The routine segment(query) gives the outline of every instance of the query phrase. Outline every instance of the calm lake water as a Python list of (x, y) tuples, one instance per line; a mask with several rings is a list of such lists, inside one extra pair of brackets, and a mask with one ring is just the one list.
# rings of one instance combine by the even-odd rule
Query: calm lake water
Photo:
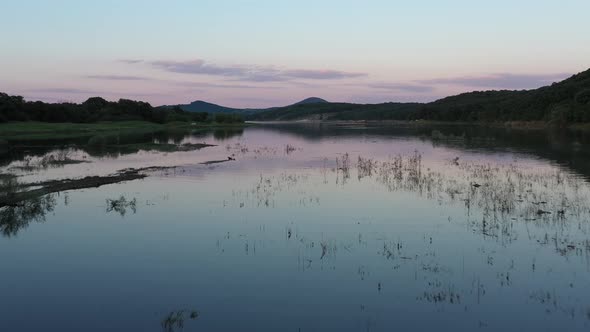
[[(91, 151), (72, 148), (33, 147), (3, 158), (0, 172), (17, 174), (20, 182), (109, 174), (129, 167), (180, 166), (150, 172), (148, 178), (95, 188), (52, 194), (18, 207), (0, 209), (0, 331), (355, 331), (432, 330), (474, 331), (589, 331), (590, 323), (590, 138), (583, 134), (515, 131), (457, 127), (428, 128), (348, 125), (271, 125), (149, 138), (159, 142), (216, 144), (193, 152)], [(87, 162), (56, 167), (39, 167), (44, 156), (61, 154)], [(206, 165), (201, 162), (225, 159), (233, 154), (235, 161)]]

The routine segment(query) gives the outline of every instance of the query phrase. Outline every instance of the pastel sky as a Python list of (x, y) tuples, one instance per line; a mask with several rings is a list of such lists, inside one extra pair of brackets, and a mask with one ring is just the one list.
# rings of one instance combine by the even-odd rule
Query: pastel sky
[(30, 100), (81, 102), (90, 96), (102, 96), (111, 100), (125, 98), (148, 101), (153, 105), (172, 104), (203, 100), (235, 107), (262, 107), (286, 105), (312, 95), (332, 101), (367, 103), (394, 101), (429, 101), (452, 94), (473, 90), (534, 88), (560, 80), (590, 67), (590, 0), (496, 0), (492, 1), (458, 0), (417, 0), (413, 1), (375, 0), (186, 0), (50, 0), (0, 0), (2, 40), (0, 50), (0, 91), (21, 95)]

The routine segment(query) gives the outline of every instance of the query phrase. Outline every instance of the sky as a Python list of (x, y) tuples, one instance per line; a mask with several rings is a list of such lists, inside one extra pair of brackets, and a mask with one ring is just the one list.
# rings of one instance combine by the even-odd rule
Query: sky
[(467, 91), (498, 89), (530, 89), (550, 84), (590, 68), (590, 0), (497, 0), (493, 1), (439, 0), (396, 1), (392, 0), (186, 0), (17, 0), (1, 0), (0, 91), (23, 96), (28, 100), (81, 102), (92, 96), (101, 96), (110, 100), (122, 98), (147, 101), (154, 105), (188, 103), (195, 100), (203, 100), (227, 106), (256, 108), (286, 105), (314, 95), (335, 102), (373, 103), (418, 101), (424, 102)]

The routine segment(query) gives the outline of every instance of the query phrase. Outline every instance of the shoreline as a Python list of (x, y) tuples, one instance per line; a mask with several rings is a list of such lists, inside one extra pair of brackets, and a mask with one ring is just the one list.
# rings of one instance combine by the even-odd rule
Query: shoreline
[(80, 139), (90, 139), (95, 136), (106, 136), (130, 134), (146, 134), (170, 131), (183, 131), (205, 129), (242, 128), (248, 125), (245, 123), (236, 123), (232, 124), (218, 123), (199, 123), (173, 122), (165, 124), (160, 124), (144, 121), (123, 121), (88, 123), (62, 123), (32, 122), (14, 122), (0, 123), (0, 150), (3, 145), (19, 142), (34, 142), (45, 141), (49, 142)]
[(324, 124), (349, 125), (374, 125), (407, 126), (467, 126), (491, 128), (499, 128), (523, 130), (590, 130), (590, 123), (574, 123), (563, 126), (558, 126), (542, 121), (518, 121), (496, 122), (475, 122), (453, 121), (414, 120), (325, 120), (306, 119), (302, 120), (276, 121), (246, 121), (246, 123), (254, 125), (291, 124), (315, 124), (319, 125)]

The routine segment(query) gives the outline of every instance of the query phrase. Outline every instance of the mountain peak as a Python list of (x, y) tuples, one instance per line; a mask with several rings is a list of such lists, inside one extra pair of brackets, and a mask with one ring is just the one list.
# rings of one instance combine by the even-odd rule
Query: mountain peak
[(310, 97), (294, 104), (295, 105), (309, 104), (320, 103), (327, 103), (329, 102), (321, 98), (315, 97)]
[(214, 105), (214, 104), (201, 100), (197, 100), (192, 102), (191, 101), (190, 105), (197, 105), (201, 104), (208, 105)]

